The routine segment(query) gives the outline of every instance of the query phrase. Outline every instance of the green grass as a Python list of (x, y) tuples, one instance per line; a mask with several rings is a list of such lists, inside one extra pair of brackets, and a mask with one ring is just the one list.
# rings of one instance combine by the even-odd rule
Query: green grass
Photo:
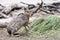
[(37, 35), (48, 33), (52, 31), (50, 30), (56, 31), (60, 29), (60, 18), (56, 16), (50, 15), (51, 16), (37, 18), (29, 25), (30, 27), (30, 32), (33, 32), (35, 34), (39, 34)]

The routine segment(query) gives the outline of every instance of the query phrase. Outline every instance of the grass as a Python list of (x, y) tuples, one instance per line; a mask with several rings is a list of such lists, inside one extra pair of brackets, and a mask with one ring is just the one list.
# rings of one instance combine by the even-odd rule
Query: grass
[(33, 34), (39, 35), (48, 33), (47, 34), (50, 32), (51, 33), (52, 31), (52, 33), (59, 30), (60, 28), (60, 18), (56, 16), (52, 15), (49, 15), (51, 16), (37, 18), (29, 25), (30, 27), (30, 32), (33, 32)]

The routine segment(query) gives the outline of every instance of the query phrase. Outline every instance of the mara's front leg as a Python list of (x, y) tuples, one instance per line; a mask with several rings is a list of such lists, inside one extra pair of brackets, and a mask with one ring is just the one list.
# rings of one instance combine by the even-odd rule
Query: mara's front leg
[(26, 32), (27, 34), (29, 30), (29, 26), (27, 24), (25, 27), (24, 25)]

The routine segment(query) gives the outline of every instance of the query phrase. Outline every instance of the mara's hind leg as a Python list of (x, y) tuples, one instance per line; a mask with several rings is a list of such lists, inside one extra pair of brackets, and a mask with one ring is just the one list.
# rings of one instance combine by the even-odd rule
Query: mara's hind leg
[(12, 33), (12, 28), (11, 27), (7, 27), (7, 31), (9, 35), (10, 37)]
[(13, 36), (13, 35), (16, 31), (16, 30), (9, 27), (8, 26), (7, 31), (9, 35), (9, 36)]
[(15, 28), (7, 27), (7, 31), (9, 35), (9, 36), (18, 35), (19, 35), (19, 33), (15, 33), (22, 27), (18, 28)]

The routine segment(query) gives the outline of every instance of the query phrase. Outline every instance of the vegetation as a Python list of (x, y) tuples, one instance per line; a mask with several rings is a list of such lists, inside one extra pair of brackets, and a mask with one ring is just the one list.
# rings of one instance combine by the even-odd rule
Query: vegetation
[(30, 26), (30, 32), (33, 32), (34, 34), (38, 34), (38, 35), (47, 33), (51, 32), (49, 33), (54, 32), (60, 29), (60, 18), (56, 16), (50, 15), (52, 16), (42, 17), (38, 18), (33, 21), (29, 26)]

